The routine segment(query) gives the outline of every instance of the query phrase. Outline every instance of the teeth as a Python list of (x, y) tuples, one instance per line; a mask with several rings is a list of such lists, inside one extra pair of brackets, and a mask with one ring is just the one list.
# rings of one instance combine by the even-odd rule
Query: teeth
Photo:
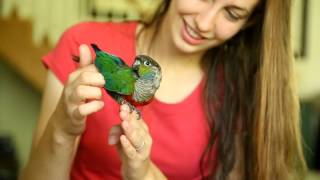
[(187, 31), (191, 37), (195, 38), (196, 39), (201, 39), (201, 37), (195, 32), (187, 25), (186, 24), (187, 30)]

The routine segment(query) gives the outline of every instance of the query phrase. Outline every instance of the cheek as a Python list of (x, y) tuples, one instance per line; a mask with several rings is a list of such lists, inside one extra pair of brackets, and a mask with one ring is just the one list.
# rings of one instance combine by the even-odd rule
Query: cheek
[(231, 38), (239, 32), (242, 26), (242, 23), (233, 23), (226, 20), (221, 20), (216, 22), (218, 23), (215, 26), (215, 37), (221, 41), (226, 41)]

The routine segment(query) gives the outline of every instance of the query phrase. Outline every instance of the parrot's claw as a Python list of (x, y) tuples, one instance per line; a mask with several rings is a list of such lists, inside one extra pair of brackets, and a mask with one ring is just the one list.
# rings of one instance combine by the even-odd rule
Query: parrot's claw
[(137, 115), (137, 120), (140, 120), (141, 116), (141, 111), (139, 109), (135, 108), (135, 111)]
[(135, 111), (137, 115), (137, 119), (138, 121), (141, 117), (141, 111), (134, 106), (130, 103), (126, 101), (124, 101), (120, 104), (124, 104), (128, 105), (129, 109), (130, 109), (130, 113), (133, 113), (131, 112)]
[(130, 113), (132, 113), (136, 108), (131, 104), (127, 102), (124, 104), (127, 104), (130, 110)]
[(134, 106), (129, 103), (128, 104), (128, 105), (130, 109), (130, 113), (133, 113), (131, 112), (135, 111), (137, 115), (137, 119), (138, 121), (141, 117), (141, 111)]

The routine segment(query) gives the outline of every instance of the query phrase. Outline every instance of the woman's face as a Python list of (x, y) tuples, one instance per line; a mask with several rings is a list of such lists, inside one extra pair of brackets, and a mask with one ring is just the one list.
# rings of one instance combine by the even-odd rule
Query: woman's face
[(221, 44), (235, 35), (244, 25), (257, 4), (259, 0), (172, 0), (170, 7), (164, 21), (164, 25), (172, 39), (175, 46), (181, 51), (185, 53), (193, 53), (202, 52)]

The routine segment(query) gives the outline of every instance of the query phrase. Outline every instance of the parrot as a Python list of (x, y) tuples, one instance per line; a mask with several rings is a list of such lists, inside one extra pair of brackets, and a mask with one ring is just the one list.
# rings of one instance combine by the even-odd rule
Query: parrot
[(150, 102), (154, 96), (155, 93), (159, 87), (162, 78), (161, 67), (154, 59), (149, 56), (145, 55), (137, 55), (131, 67), (130, 67), (119, 57), (101, 50), (96, 44), (91, 44), (91, 46), (94, 50), (96, 55), (95, 59), (94, 64), (98, 70), (103, 76), (106, 82), (104, 88), (109, 95), (120, 105), (125, 104), (129, 106), (131, 112), (136, 111), (138, 115), (138, 119), (140, 118), (141, 114), (140, 110), (139, 110), (134, 106), (139, 105), (144, 105)]

